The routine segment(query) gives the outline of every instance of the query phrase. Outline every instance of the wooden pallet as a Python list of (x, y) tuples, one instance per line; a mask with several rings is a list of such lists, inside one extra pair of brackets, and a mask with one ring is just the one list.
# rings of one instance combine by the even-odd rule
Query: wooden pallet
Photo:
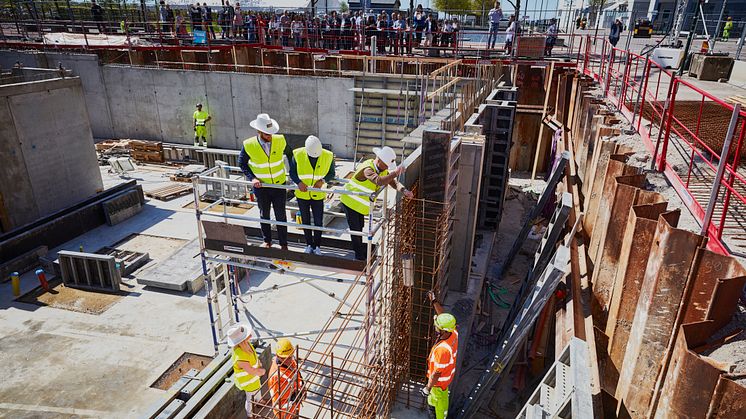
[(169, 177), (171, 181), (185, 183), (191, 183), (193, 182), (192, 177), (181, 176), (173, 175), (173, 174), (169, 176)]
[(145, 195), (163, 201), (167, 201), (191, 192), (193, 189), (193, 185), (186, 183), (175, 183), (171, 184), (145, 192)]
[(735, 104), (740, 104), (743, 106), (741, 107), (746, 107), (746, 96), (740, 95), (735, 95), (737, 96), (732, 96), (728, 97), (725, 101), (728, 103)]
[(129, 144), (131, 149), (135, 151), (144, 151), (163, 152), (163, 145), (161, 142), (138, 140), (130, 140)]
[(130, 153), (131, 157), (135, 160), (145, 162), (160, 163), (164, 162), (163, 151), (141, 151), (131, 150)]

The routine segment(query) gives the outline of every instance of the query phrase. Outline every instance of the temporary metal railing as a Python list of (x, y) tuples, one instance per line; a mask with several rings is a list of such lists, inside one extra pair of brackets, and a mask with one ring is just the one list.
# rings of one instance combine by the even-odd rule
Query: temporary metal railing
[[(277, 260), (271, 260), (229, 252), (220, 252), (208, 249), (205, 245), (205, 235), (201, 221), (206, 218), (216, 218), (226, 223), (233, 222), (268, 224), (274, 226), (294, 227), (339, 235), (360, 236), (367, 245), (366, 264), (362, 275), (370, 279), (377, 270), (378, 265), (373, 256), (374, 248), (384, 235), (381, 230), (385, 226), (388, 194), (385, 187), (381, 193), (370, 193), (351, 191), (339, 187), (329, 188), (307, 188), (308, 191), (358, 196), (370, 199), (370, 203), (366, 226), (363, 231), (354, 231), (347, 228), (335, 228), (280, 221), (238, 214), (229, 214), (228, 207), (233, 204), (244, 204), (248, 202), (234, 197), (236, 189), (252, 187), (253, 183), (243, 179), (243, 175), (238, 167), (226, 165), (218, 165), (193, 178), (194, 199), (200, 245), (200, 252), (215, 350), (223, 342), (225, 329), (235, 323), (233, 317), (238, 320), (238, 304), (244, 302), (243, 297), (259, 291), (255, 290), (242, 295), (235, 279), (230, 284), (230, 302), (236, 314), (225, 320), (220, 318), (221, 313), (212, 309), (219, 296), (209, 280), (213, 264), (223, 264), (230, 270), (237, 268), (249, 269), (258, 271), (280, 273), (301, 279), (285, 286), (321, 280), (352, 284), (361, 283), (370, 288), (371, 299), (373, 294), (373, 281), (338, 277), (299, 273), (285, 269), (287, 260), (280, 260), (279, 271), (245, 263), (246, 261), (265, 262), (277, 266)], [(214, 201), (202, 208), (199, 204), (201, 191), (206, 189), (209, 183), (218, 194)], [(262, 188), (289, 190), (298, 190), (297, 185), (261, 184)], [(375, 206), (382, 199), (384, 204), (379, 212)], [(216, 212), (211, 210), (222, 205), (222, 212)], [(337, 269), (340, 274), (350, 273), (344, 269)], [(343, 183), (347, 180), (338, 180), (334, 183)]]
[[(386, 412), (390, 407), (395, 376), (385, 360), (390, 354), (385, 318), (391, 309), (392, 281), (388, 274), (390, 257), (386, 251), (388, 236), (394, 234), (388, 218), (390, 210), (386, 188), (381, 193), (373, 194), (349, 191), (339, 187), (325, 188), (307, 188), (312, 191), (359, 196), (371, 199), (366, 228), (362, 232), (261, 219), (227, 213), (226, 204), (247, 202), (236, 198), (237, 192), (253, 184), (244, 180), (239, 168), (226, 165), (218, 165), (193, 179), (195, 204), (198, 223), (203, 271), (208, 273), (208, 264), (217, 264), (230, 268), (240, 268), (289, 275), (298, 278), (294, 282), (263, 289), (253, 289), (241, 294), (236, 277), (224, 287), (232, 291), (236, 321), (238, 317), (238, 305), (245, 302), (243, 297), (304, 283), (314, 287), (317, 281), (332, 281), (345, 284), (344, 291), (338, 295), (332, 295), (322, 288), (318, 288), (338, 302), (327, 322), (314, 330), (268, 332), (271, 340), (283, 337), (312, 337), (313, 345), (296, 349), (298, 368), (304, 382), (300, 389), (303, 407), (298, 417), (324, 417), (328, 412), (333, 417), (372, 417), (377, 412)], [(364, 269), (353, 276), (343, 278), (331, 271), (328, 275), (293, 272), (280, 265), (274, 270), (250, 263), (252, 256), (210, 250), (205, 247), (201, 221), (206, 216), (240, 224), (264, 222), (276, 226), (289, 226), (319, 230), (327, 233), (359, 235), (367, 242), (367, 262)], [(212, 302), (217, 295), (215, 290), (207, 288), (207, 297), (215, 347), (223, 342), (214, 325), (221, 320), (214, 317)], [(259, 417), (273, 417), (272, 411), (283, 411), (282, 407), (273, 402), (262, 401), (257, 404)], [(211, 186), (216, 201), (200, 208), (200, 193)], [(286, 190), (297, 190), (295, 185), (262, 184), (262, 187)], [(373, 244), (379, 248), (382, 257), (374, 257)], [(262, 393), (269, 391), (269, 382), (262, 382)], [(235, 323), (228, 319), (221, 324), (226, 328)], [(223, 212), (213, 212), (222, 204)], [(343, 179), (333, 183), (344, 183)]]
[[(599, 82), (607, 95), (640, 134), (647, 149), (653, 156), (652, 167), (665, 173), (685, 204), (700, 223), (707, 226), (707, 233), (711, 239), (708, 244), (711, 249), (727, 255), (735, 250), (726, 241), (731, 234), (742, 234), (746, 213), (746, 178), (738, 170), (740, 164), (746, 127), (746, 111), (736, 111), (733, 105), (686, 80), (673, 71), (665, 69), (648, 56), (613, 47), (604, 39), (598, 38), (595, 43), (589, 38), (586, 59), (578, 64), (579, 69)], [(732, 148), (722, 153), (731, 121)], [(710, 191), (714, 188), (720, 189), (722, 193), (712, 196), (712, 210), (709, 216), (705, 210), (710, 203)], [(728, 159), (721, 176), (717, 176), (721, 155)]]

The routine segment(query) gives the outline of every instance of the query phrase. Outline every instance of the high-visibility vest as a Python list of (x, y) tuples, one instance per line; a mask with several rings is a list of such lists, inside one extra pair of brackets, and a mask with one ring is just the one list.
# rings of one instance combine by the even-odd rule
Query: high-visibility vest
[(206, 125), (206, 121), (208, 117), (208, 112), (204, 111), (195, 111), (193, 115), (193, 117), (195, 121), (195, 125), (198, 126), (204, 126)]
[(453, 379), (455, 374), (458, 344), (458, 333), (454, 330), (449, 337), (436, 343), (431, 350), (428, 360), (428, 379), (434, 373), (439, 371), (440, 375), (435, 385), (446, 391)]
[[(323, 149), (321, 155), (317, 159), (315, 167), (312, 167), (305, 147), (301, 147), (293, 151), (294, 156), (297, 168), (298, 176), (303, 183), (310, 187), (314, 185), (317, 180), (322, 179), (326, 176), (331, 168), (331, 164), (333, 160), (333, 152)], [(295, 190), (295, 196), (300, 199), (309, 200), (322, 200), (326, 198), (326, 193), (320, 192), (303, 192), (299, 190)]]
[(243, 146), (250, 159), (248, 163), (255, 177), (263, 183), (278, 184), (284, 184), (286, 181), (286, 173), (283, 158), (284, 152), (286, 145), (286, 141), (284, 135), (272, 135), (271, 147), (269, 157), (259, 143), (259, 139), (255, 136), (244, 141)]
[[(275, 415), (277, 419), (289, 419), (297, 416), (299, 412), (302, 400), (301, 397), (301, 391), (303, 387), (303, 381), (296, 362), (293, 358), (288, 366), (282, 364), (276, 358), (271, 367), (268, 377), (268, 385), (271, 393)], [(293, 394), (295, 394), (294, 400), (290, 400)]]
[[(375, 183), (366, 178), (362, 181), (357, 180), (357, 176), (366, 168), (371, 168), (377, 172), (373, 158), (362, 163), (361, 167), (353, 176), (345, 186), (345, 190), (356, 192), (362, 192), (372, 194), (376, 193), (379, 188)], [(372, 200), (369, 198), (357, 195), (347, 195), (345, 194), (340, 197), (341, 202), (351, 209), (363, 215), (368, 215), (370, 211), (370, 207)], [(378, 176), (384, 176), (388, 175), (388, 170), (383, 170)]]
[(248, 392), (251, 392), (259, 390), (261, 385), (259, 376), (252, 375), (240, 368), (238, 364), (239, 361), (247, 362), (255, 368), (259, 367), (258, 357), (254, 348), (250, 345), (252, 351), (249, 353), (237, 346), (232, 349), (232, 360), (234, 372), (234, 383), (238, 389)]

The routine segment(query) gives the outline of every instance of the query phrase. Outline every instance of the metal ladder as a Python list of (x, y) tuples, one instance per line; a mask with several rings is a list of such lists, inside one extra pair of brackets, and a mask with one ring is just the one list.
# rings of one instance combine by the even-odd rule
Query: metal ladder
[(219, 343), (225, 342), (227, 330), (238, 322), (239, 316), (237, 301), (237, 294), (235, 272), (235, 268), (231, 266), (220, 264), (208, 263), (208, 281), (209, 285), (207, 292), (209, 301), (212, 306), (211, 321), (214, 333)]
[(557, 360), (549, 370), (517, 416), (518, 419), (551, 418), (586, 418), (591, 419), (593, 415), (593, 403), (591, 389), (590, 369), (587, 343), (580, 339), (573, 337)]

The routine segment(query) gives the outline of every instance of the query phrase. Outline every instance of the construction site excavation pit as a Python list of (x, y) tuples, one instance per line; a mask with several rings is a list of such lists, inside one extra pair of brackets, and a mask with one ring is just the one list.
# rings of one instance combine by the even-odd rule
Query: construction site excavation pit
[[(5, 102), (1, 110), (13, 124), (0, 150), (9, 170), (0, 176), (0, 340), (7, 372), (0, 390), (0, 417), (61, 417), (246, 418), (246, 378), (258, 377), (252, 413), (261, 418), (424, 418), (440, 392), (432, 383), (442, 379), (448, 390), (448, 417), (667, 417), (691, 411), (694, 417), (738, 417), (746, 414), (742, 369), (743, 288), (746, 272), (739, 257), (739, 186), (723, 186), (712, 199), (722, 217), (702, 231), (712, 161), (686, 157), (698, 153), (682, 130), (665, 124), (686, 124), (660, 102), (640, 99), (600, 68), (605, 56), (572, 49), (560, 57), (497, 59), (489, 56), (452, 58), (373, 56), (242, 47), (190, 51), (180, 49), (59, 51), (0, 50)], [(290, 340), (297, 382), (289, 405), (277, 394), (285, 340)], [(301, 223), (308, 195), (323, 212), (317, 225)], [(455, 329), (436, 327), (441, 309), (455, 317)], [(449, 338), (449, 357), (435, 360)], [(312, 246), (313, 231), (322, 231), (320, 246)], [(49, 174), (50, 162), (59, 162), (59, 175)], [(51, 110), (65, 108), (72, 114), (64, 119)], [(273, 140), (253, 140), (259, 130)]]

